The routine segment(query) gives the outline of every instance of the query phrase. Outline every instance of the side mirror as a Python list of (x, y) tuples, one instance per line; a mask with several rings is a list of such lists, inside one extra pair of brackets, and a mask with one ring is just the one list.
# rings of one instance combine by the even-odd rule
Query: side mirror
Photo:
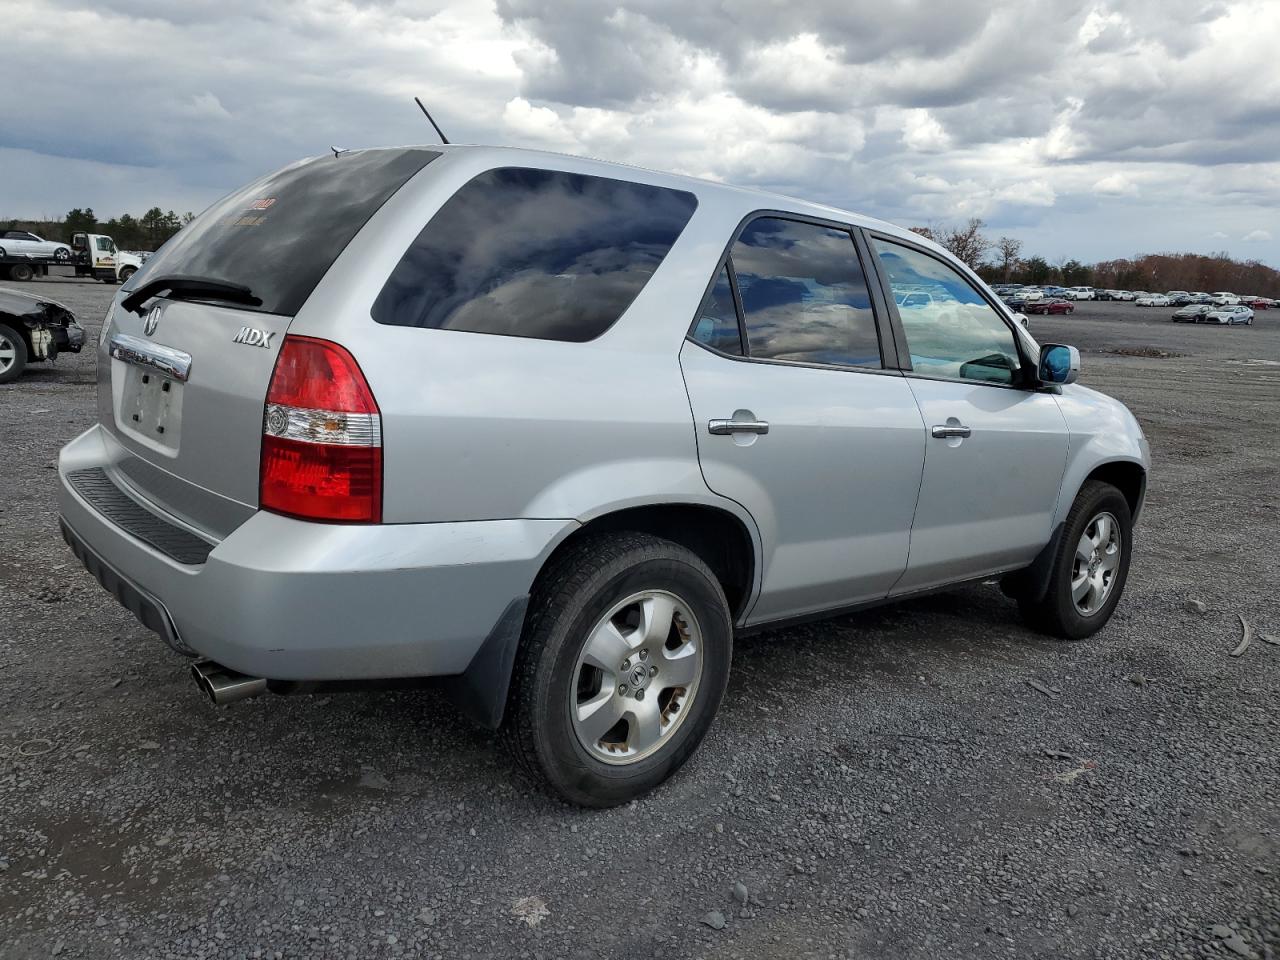
[(1024, 328), (1028, 328), (1028, 318), (1025, 313), (1019, 312), (1014, 312), (1014, 319)]
[(1042, 383), (1055, 384), (1073, 384), (1078, 379), (1080, 367), (1080, 355), (1075, 347), (1058, 344), (1047, 344), (1042, 347), (1038, 367), (1038, 378)]

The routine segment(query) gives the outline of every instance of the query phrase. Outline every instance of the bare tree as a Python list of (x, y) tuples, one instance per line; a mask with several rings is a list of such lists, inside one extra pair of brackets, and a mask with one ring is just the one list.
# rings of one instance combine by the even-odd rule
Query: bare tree
[(1019, 261), (1019, 257), (1023, 242), (1011, 237), (1001, 236), (995, 245), (1000, 259), (1001, 274), (1004, 281), (1008, 282)]
[(986, 224), (979, 218), (970, 218), (964, 225), (956, 226), (952, 224), (939, 233), (935, 231), (935, 238), (955, 256), (975, 270), (984, 260), (987, 253), (994, 244), (981, 233)]

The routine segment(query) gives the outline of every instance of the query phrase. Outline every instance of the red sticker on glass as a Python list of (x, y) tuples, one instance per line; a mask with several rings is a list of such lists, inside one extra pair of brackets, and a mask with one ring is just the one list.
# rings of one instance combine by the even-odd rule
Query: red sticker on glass
[(267, 198), (259, 198), (249, 205), (247, 209), (260, 210), (264, 210), (269, 208), (276, 202), (276, 198), (272, 197)]

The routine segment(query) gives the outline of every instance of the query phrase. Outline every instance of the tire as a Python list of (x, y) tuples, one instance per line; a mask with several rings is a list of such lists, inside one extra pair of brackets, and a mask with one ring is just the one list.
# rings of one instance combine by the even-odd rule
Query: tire
[(27, 282), (33, 280), (35, 275), (34, 269), (29, 264), (15, 264), (10, 267), (9, 274), (12, 280), (19, 282)]
[[(1021, 613), (1029, 626), (1044, 633), (1066, 639), (1083, 639), (1097, 632), (1108, 622), (1124, 591), (1131, 558), (1132, 520), (1128, 502), (1116, 487), (1099, 481), (1088, 481), (1082, 488), (1066, 518), (1045, 595), (1039, 600), (1021, 596), (1018, 601)], [(1093, 555), (1100, 562), (1095, 566), (1091, 564), (1086, 569), (1098, 573), (1105, 590), (1099, 603), (1095, 590), (1085, 593), (1085, 607), (1092, 598), (1095, 602), (1092, 610), (1082, 610), (1072, 595), (1073, 576), (1089, 562), (1089, 557), (1081, 556), (1078, 566), (1077, 559), (1086, 534), (1100, 532), (1094, 523), (1108, 514), (1114, 525), (1117, 554), (1108, 579), (1106, 569), (1110, 552), (1105, 541)]]
[(28, 354), (25, 342), (19, 333), (9, 326), (0, 325), (0, 384), (8, 383), (18, 378), (26, 367), (28, 360)]
[(57, 248), (54, 253), (54, 259), (59, 262), (64, 263), (70, 259), (70, 252), (64, 248)]
[[(586, 539), (552, 562), (535, 586), (516, 659), (504, 725), (504, 739), (525, 772), (570, 803), (595, 808), (613, 807), (646, 793), (672, 776), (696, 750), (714, 719), (727, 685), (732, 655), (732, 624), (723, 588), (699, 556), (674, 543), (647, 534), (622, 532)], [(664, 597), (677, 612), (667, 620), (666, 632), (656, 628), (646, 641), (638, 624), (653, 613), (661, 625)], [(635, 717), (647, 717), (652, 723), (648, 745)], [(684, 671), (688, 686), (658, 686)], [(612, 665), (620, 649), (626, 656), (615, 671)], [(692, 649), (692, 655), (668, 659), (668, 655)], [(609, 673), (590, 664), (608, 661)], [(602, 728), (615, 715), (620, 718), (612, 727)], [(630, 606), (626, 602), (638, 596), (645, 598)]]
[(7, 254), (7, 253), (4, 247), (0, 246), (0, 258), (4, 258)]
[(117, 281), (121, 284), (126, 283), (131, 276), (136, 272), (136, 268), (131, 267), (121, 268)]

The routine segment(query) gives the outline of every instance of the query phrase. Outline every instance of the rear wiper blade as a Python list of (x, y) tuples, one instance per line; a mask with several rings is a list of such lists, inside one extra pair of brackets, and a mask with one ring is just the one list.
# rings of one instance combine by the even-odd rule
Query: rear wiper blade
[(152, 298), (163, 293), (170, 297), (181, 299), (214, 299), (254, 306), (260, 306), (262, 302), (247, 286), (205, 277), (182, 275), (174, 275), (150, 280), (140, 286), (121, 301), (121, 307), (141, 317), (143, 305)]

